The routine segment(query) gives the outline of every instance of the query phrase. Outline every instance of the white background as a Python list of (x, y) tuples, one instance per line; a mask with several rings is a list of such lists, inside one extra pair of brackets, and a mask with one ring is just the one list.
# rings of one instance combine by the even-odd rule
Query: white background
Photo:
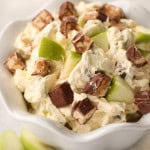
[[(51, 0), (0, 0), (0, 30), (9, 22), (12, 20), (20, 19), (30, 15), (33, 12), (50, 1), (53, 1)], [(8, 129), (12, 129), (16, 131), (20, 131), (22, 127), (20, 126), (19, 122), (16, 122), (7, 111), (1, 101), (0, 102), (0, 133), (5, 130)], [(143, 139), (139, 142), (137, 144), (132, 150), (150, 150), (150, 134), (146, 135), (145, 135)], [(150, 1), (148, 0), (135, 0), (137, 1), (142, 5), (149, 10), (150, 10)], [(107, 0), (105, 1), (110, 1), (108, 0)]]

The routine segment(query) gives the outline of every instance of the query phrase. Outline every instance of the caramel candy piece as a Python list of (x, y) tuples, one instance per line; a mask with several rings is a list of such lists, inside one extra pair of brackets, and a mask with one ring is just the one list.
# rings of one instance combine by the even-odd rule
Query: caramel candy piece
[(75, 47), (77, 52), (80, 53), (82, 53), (88, 50), (92, 47), (93, 43), (93, 42), (89, 37), (85, 35), (81, 32), (80, 32), (72, 39), (72, 43), (73, 43)]
[(22, 57), (19, 53), (15, 52), (13, 52), (4, 63), (4, 64), (6, 67), (6, 69), (7, 67), (9, 71), (13, 73), (17, 70), (15, 69), (21, 69), (22, 71), (25, 67), (25, 63)]
[(50, 63), (48, 61), (44, 60), (37, 60), (35, 63), (35, 70), (32, 74), (32, 75), (36, 75), (45, 76), (49, 74), (50, 70)]
[(135, 94), (134, 99), (135, 97), (135, 103), (138, 107), (140, 111), (142, 114), (146, 114), (150, 112), (150, 91), (148, 90), (144, 90), (146, 91), (139, 91)]
[(70, 16), (75, 16), (76, 17), (77, 16), (77, 12), (74, 6), (74, 4), (68, 1), (66, 2), (65, 2), (60, 6), (59, 13), (59, 19), (62, 20), (67, 17)]
[(130, 46), (127, 50), (126, 55), (128, 59), (129, 60), (137, 67), (142, 67), (147, 64), (147, 60), (141, 55), (140, 51), (138, 51), (136, 47), (134, 46), (136, 45), (134, 45)]
[(48, 24), (54, 20), (54, 19), (51, 14), (52, 13), (50, 13), (46, 10), (45, 9), (43, 10), (33, 19), (32, 24), (37, 28), (40, 30), (41, 30)]
[(75, 16), (72, 16), (64, 18), (62, 22), (61, 21), (60, 32), (66, 36), (67, 37), (69, 32), (72, 30), (77, 30), (78, 31), (79, 30), (77, 22), (77, 18), (73, 17)]
[(92, 116), (96, 109), (96, 107), (94, 103), (87, 98), (83, 99), (82, 101), (80, 101), (74, 105), (72, 112), (72, 114), (73, 118), (77, 119), (81, 125), (82, 124), (83, 124), (87, 122)]
[(70, 86), (69, 83), (65, 82), (57, 86), (56, 87), (53, 91), (49, 92), (49, 97), (50, 97), (53, 104), (58, 108), (64, 107), (69, 105), (73, 102), (74, 94), (73, 96), (73, 91), (72, 91)]
[(121, 8), (108, 4), (104, 4), (100, 9), (98, 9), (99, 14), (98, 19), (100, 19), (102, 21), (106, 21), (107, 17), (111, 20), (114, 20), (118, 22), (120, 19), (124, 17), (124, 13)]
[(108, 89), (111, 82), (111, 78), (104, 74), (99, 73), (97, 74), (93, 77), (90, 79), (89, 84), (88, 82), (82, 92), (88, 94), (95, 96), (101, 97), (105, 96), (106, 93)]

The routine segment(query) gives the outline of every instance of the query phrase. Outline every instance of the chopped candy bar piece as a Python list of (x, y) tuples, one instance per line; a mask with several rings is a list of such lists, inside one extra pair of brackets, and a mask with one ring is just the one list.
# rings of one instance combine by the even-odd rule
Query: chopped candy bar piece
[(73, 95), (73, 91), (72, 91), (70, 86), (69, 83), (65, 82), (66, 83), (63, 83), (57, 86), (56, 87), (53, 91), (49, 92), (49, 97), (50, 97), (53, 104), (58, 108), (64, 107), (70, 105), (73, 101), (74, 96)]
[(41, 11), (33, 20), (32, 23), (34, 26), (40, 30), (41, 30), (48, 24), (54, 20), (54, 19), (50, 13), (46, 10)]
[(64, 19), (63, 20), (61, 23), (60, 29), (61, 33), (65, 35), (67, 37), (69, 32), (72, 30), (78, 30), (78, 28), (77, 19), (73, 16), (69, 16), (71, 17), (67, 17)]
[(80, 53), (82, 53), (88, 50), (92, 47), (93, 43), (93, 42), (89, 37), (85, 35), (81, 32), (80, 32), (73, 38), (72, 43), (73, 43), (75, 47), (77, 52)]
[(147, 64), (147, 60), (142, 56), (140, 51), (138, 51), (136, 47), (133, 45), (131, 46), (127, 49), (126, 55), (128, 59), (129, 60), (137, 67), (142, 67)]
[(138, 107), (140, 111), (142, 114), (146, 114), (150, 112), (150, 91), (146, 90), (144, 91), (140, 91), (136, 93), (134, 97), (135, 99), (135, 103)]
[(113, 20), (117, 22), (122, 18), (124, 17), (124, 14), (121, 8), (113, 6), (114, 5), (106, 4), (105, 4), (98, 10), (99, 14), (98, 19), (100, 19), (102, 21), (106, 21), (107, 17), (111, 20)]
[(66, 1), (68, 2), (64, 2), (60, 7), (59, 12), (59, 16), (60, 20), (62, 20), (66, 17), (71, 16), (75, 16), (76, 17), (77, 16), (77, 12), (74, 6), (74, 4), (71, 4), (73, 3)]
[(111, 19), (109, 20), (114, 20), (118, 21), (122, 18), (124, 17), (124, 13), (122, 9), (118, 7), (112, 5), (106, 4), (104, 6), (104, 10), (106, 14), (106, 16), (107, 16)]
[(95, 112), (96, 108), (95, 104), (87, 98), (86, 98), (81, 101), (78, 102), (78, 104), (77, 102), (73, 108), (72, 112), (72, 116), (79, 121), (80, 124), (83, 124), (90, 119), (94, 112)]
[(8, 70), (13, 73), (17, 70), (15, 69), (22, 69), (22, 71), (25, 67), (25, 63), (21, 55), (16, 52), (13, 52), (4, 63), (4, 64), (8, 69)]
[(109, 78), (107, 75), (99, 73), (100, 74), (97, 74), (93, 77), (90, 79), (89, 84), (88, 82), (82, 92), (88, 94), (92, 94), (90, 95), (102, 97), (105, 96), (106, 93), (108, 89), (111, 82), (110, 76)]
[(48, 61), (44, 60), (39, 60), (35, 62), (35, 71), (31, 74), (34, 75), (39, 75), (44, 76), (48, 75), (48, 74), (50, 71), (50, 63)]
[(97, 19), (101, 20), (103, 22), (107, 20), (107, 16), (105, 12), (103, 7), (98, 9), (97, 10), (98, 14)]

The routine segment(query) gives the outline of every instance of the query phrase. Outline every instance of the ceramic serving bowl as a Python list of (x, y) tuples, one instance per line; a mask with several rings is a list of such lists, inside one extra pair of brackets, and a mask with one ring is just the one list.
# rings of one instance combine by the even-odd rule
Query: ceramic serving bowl
[[(23, 99), (21, 94), (16, 88), (13, 82), (12, 75), (3, 67), (3, 62), (7, 57), (13, 49), (13, 44), (18, 33), (22, 31), (28, 21), (40, 11), (39, 10), (25, 20), (20, 20), (14, 21), (8, 24), (3, 30), (0, 36), (0, 92), (2, 99), (0, 99), (7, 108), (7, 109), (13, 118), (18, 121), (26, 127), (30, 129), (33, 133), (46, 143), (57, 147), (61, 149), (68, 150), (76, 150), (76, 149), (80, 150), (84, 149), (89, 150), (120, 150), (127, 149), (141, 138), (150, 127), (150, 114), (143, 116), (138, 122), (134, 123), (122, 123), (107, 125), (107, 126), (85, 134), (78, 134), (74, 133), (61, 125), (43, 117), (35, 115), (28, 113)], [(127, 15), (131, 18), (136, 20), (138, 23), (148, 27), (150, 23), (148, 19), (150, 16), (149, 12), (137, 4), (126, 0), (127, 1), (115, 1), (110, 3), (122, 7)], [(64, 0), (59, 0), (55, 1), (51, 1), (48, 5), (44, 7), (52, 12), (54, 8), (58, 8)], [(79, 2), (78, 0), (72, 0), (73, 4)]]

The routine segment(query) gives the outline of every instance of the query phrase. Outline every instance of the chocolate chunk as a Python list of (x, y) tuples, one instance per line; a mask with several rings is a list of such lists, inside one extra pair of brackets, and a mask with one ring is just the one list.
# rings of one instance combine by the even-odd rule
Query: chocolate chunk
[(126, 55), (128, 59), (129, 60), (137, 67), (142, 67), (147, 64), (147, 60), (141, 55), (140, 51), (138, 51), (138, 49), (134, 46), (136, 45), (134, 45), (130, 46), (127, 50)]
[(73, 101), (74, 96), (73, 95), (73, 91), (72, 91), (70, 86), (69, 83), (65, 82), (57, 86), (56, 87), (53, 91), (49, 92), (49, 97), (50, 97), (53, 104), (58, 108), (64, 107), (72, 103)]
[(150, 91), (146, 90), (144, 91), (140, 91), (136, 93), (134, 97), (135, 99), (135, 103), (138, 107), (140, 111), (142, 114), (146, 114), (150, 112)]
[(108, 16), (109, 20), (113, 20), (117, 22), (122, 18), (124, 17), (124, 14), (121, 8), (113, 6), (114, 5), (105, 4), (100, 8), (98, 9), (99, 15), (98, 14), (98, 19), (100, 19), (102, 21), (106, 21), (106, 20)]
[(66, 36), (67, 37), (69, 32), (73, 30), (77, 30), (78, 31), (79, 30), (77, 22), (77, 19), (73, 16), (68, 17), (64, 18), (62, 22), (61, 21), (60, 32)]
[(73, 43), (75, 47), (77, 52), (80, 53), (82, 53), (88, 50), (92, 47), (93, 43), (93, 42), (89, 37), (85, 35), (81, 32), (80, 32), (72, 39), (72, 43)]
[(15, 52), (13, 52), (4, 63), (4, 64), (6, 67), (6, 69), (7, 67), (9, 71), (13, 73), (17, 70), (15, 69), (21, 69), (22, 71), (25, 67), (25, 63), (22, 57), (19, 53)]
[(48, 24), (54, 20), (54, 19), (51, 14), (51, 12), (50, 14), (47, 10), (43, 10), (33, 19), (32, 23), (34, 26), (40, 30), (41, 30)]
[(97, 96), (101, 97), (105, 96), (106, 93), (108, 89), (111, 82), (110, 76), (109, 78), (107, 75), (100, 73), (97, 74), (93, 77), (90, 79), (89, 84), (88, 82), (82, 92), (88, 94), (95, 96)]
[(62, 20), (67, 17), (70, 16), (75, 16), (76, 17), (77, 16), (77, 12), (75, 8), (73, 3), (66, 1), (68, 2), (64, 2), (60, 7), (59, 12), (59, 19)]
[(37, 60), (35, 63), (35, 67), (34, 65), (35, 69), (33, 73), (32, 74), (32, 75), (36, 75), (45, 76), (49, 74), (50, 70), (50, 63), (48, 61), (44, 60)]
[(82, 101), (80, 101), (74, 105), (72, 112), (72, 116), (79, 121), (79, 123), (83, 124), (87, 122), (86, 121), (90, 119), (95, 111), (96, 109), (96, 107), (94, 103), (87, 98), (83, 99)]

